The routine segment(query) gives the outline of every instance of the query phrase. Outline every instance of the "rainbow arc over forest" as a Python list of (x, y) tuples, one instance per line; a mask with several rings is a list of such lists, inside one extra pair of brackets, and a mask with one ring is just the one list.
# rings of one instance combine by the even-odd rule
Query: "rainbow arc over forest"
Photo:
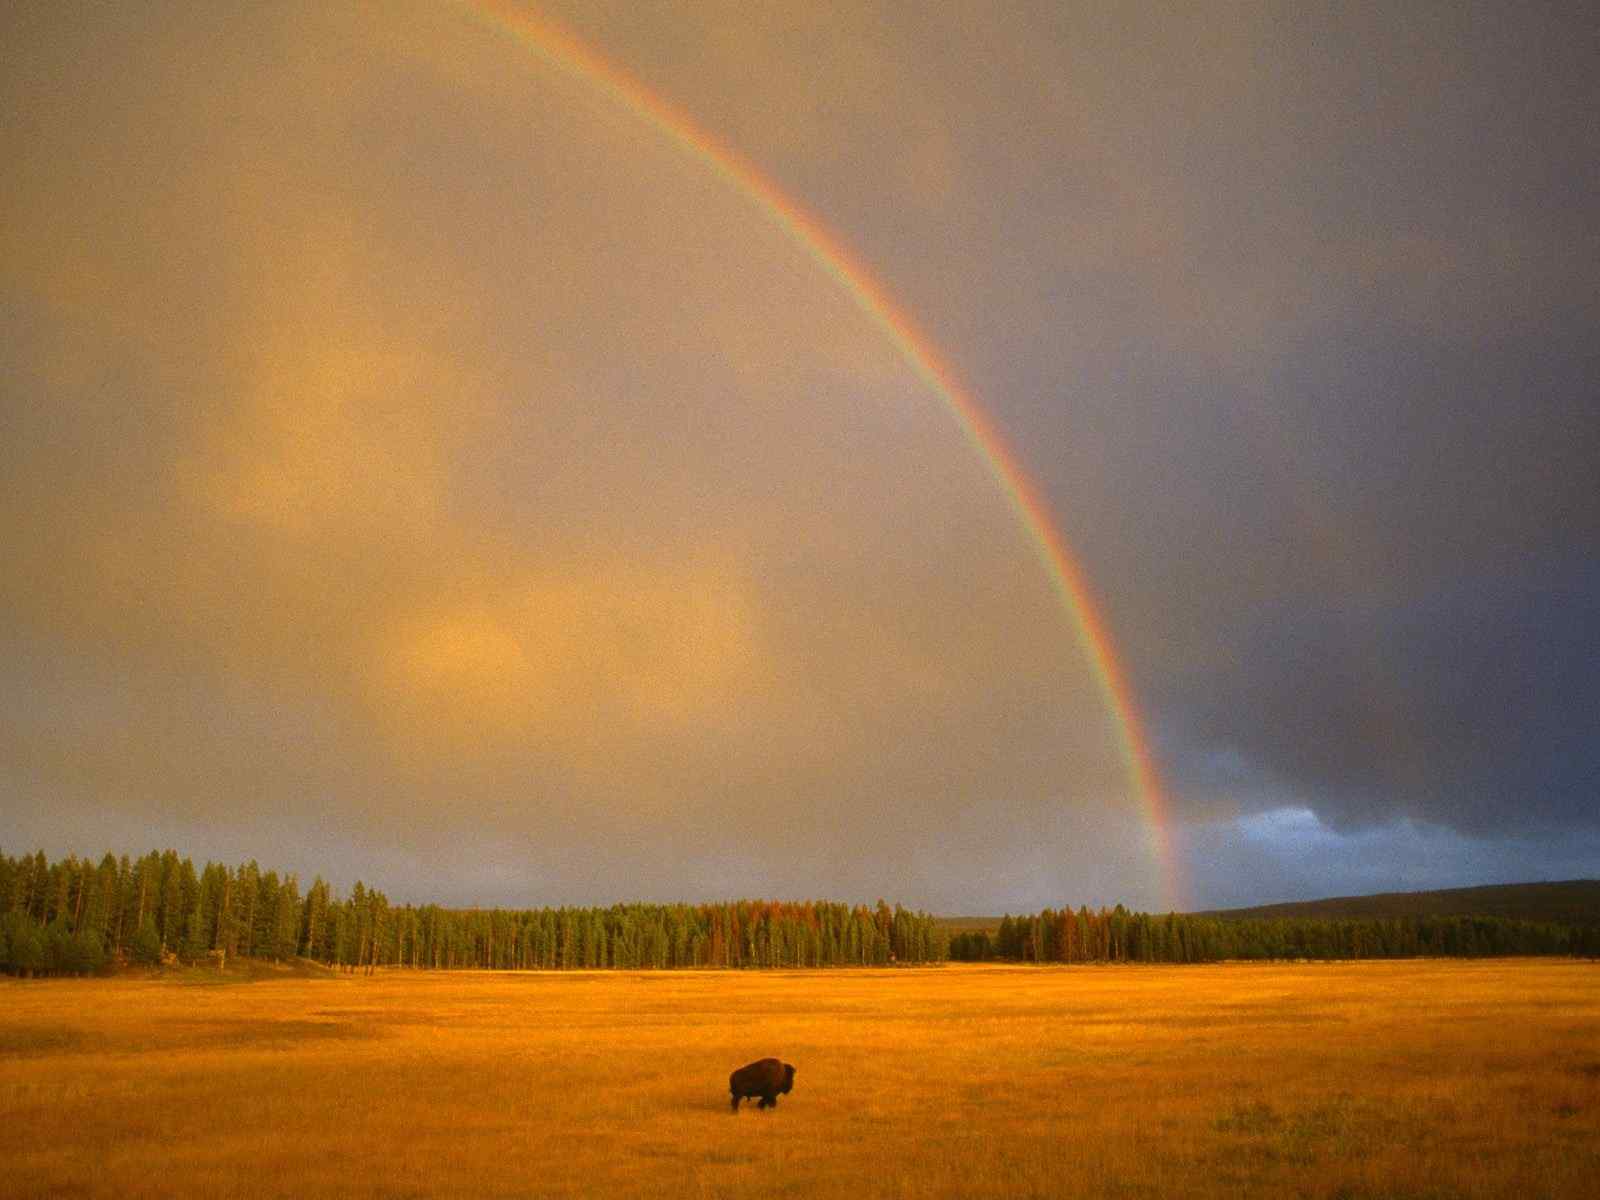
[(1023, 528), (1067, 612), (1110, 716), (1127, 778), (1142, 807), (1150, 849), (1160, 871), (1165, 905), (1180, 908), (1186, 887), (1171, 844), (1167, 805), (1134, 699), (1107, 626), (1094, 603), (1083, 574), (1044, 501), (994, 425), (936, 347), (841, 240), (736, 151), (554, 20), (497, 0), (460, 0), (466, 10), (490, 27), (517, 40), (544, 61), (604, 91), (742, 193), (837, 281), (896, 347), (903, 359), (947, 406), (989, 470)]

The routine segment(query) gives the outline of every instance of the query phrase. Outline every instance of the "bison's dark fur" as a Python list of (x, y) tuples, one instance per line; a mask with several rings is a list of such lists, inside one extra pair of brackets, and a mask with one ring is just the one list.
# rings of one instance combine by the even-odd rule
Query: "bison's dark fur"
[(729, 1081), (732, 1111), (737, 1111), (742, 1099), (760, 1097), (759, 1109), (776, 1107), (778, 1095), (790, 1093), (793, 1085), (796, 1068), (775, 1058), (766, 1058), (749, 1064), (733, 1072)]

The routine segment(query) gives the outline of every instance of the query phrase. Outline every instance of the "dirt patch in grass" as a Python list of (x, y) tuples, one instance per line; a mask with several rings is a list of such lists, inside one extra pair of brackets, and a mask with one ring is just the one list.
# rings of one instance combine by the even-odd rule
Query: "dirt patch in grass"
[(82, 1031), (59, 1027), (41, 1026), (6, 1026), (0, 1023), (0, 1057), (21, 1057), (52, 1056), (100, 1048), (104, 1041)]

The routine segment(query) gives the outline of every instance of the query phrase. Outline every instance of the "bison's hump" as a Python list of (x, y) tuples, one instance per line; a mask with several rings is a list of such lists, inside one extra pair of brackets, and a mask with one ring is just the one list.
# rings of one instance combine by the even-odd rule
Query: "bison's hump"
[(759, 1094), (781, 1088), (794, 1069), (778, 1059), (769, 1057), (748, 1064), (733, 1072), (730, 1078), (730, 1086), (733, 1090), (752, 1094)]

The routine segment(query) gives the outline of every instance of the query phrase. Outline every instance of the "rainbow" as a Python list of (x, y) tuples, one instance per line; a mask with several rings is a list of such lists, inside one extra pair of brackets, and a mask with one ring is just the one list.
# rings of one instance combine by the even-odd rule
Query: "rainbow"
[(470, 12), (490, 27), (517, 40), (551, 65), (603, 90), (753, 201), (761, 211), (829, 273), (894, 344), (904, 360), (946, 404), (988, 468), (1024, 530), (1070, 619), (1114, 726), (1118, 749), (1131, 788), (1142, 806), (1150, 850), (1159, 867), (1166, 907), (1180, 907), (1186, 890), (1169, 834), (1169, 816), (1159, 777), (1130, 688), (1107, 627), (1092, 598), (1082, 572), (1045, 503), (997, 429), (938, 350), (873, 275), (831, 231), (733, 149), (618, 66), (605, 59), (560, 24), (498, 0), (458, 0)]

